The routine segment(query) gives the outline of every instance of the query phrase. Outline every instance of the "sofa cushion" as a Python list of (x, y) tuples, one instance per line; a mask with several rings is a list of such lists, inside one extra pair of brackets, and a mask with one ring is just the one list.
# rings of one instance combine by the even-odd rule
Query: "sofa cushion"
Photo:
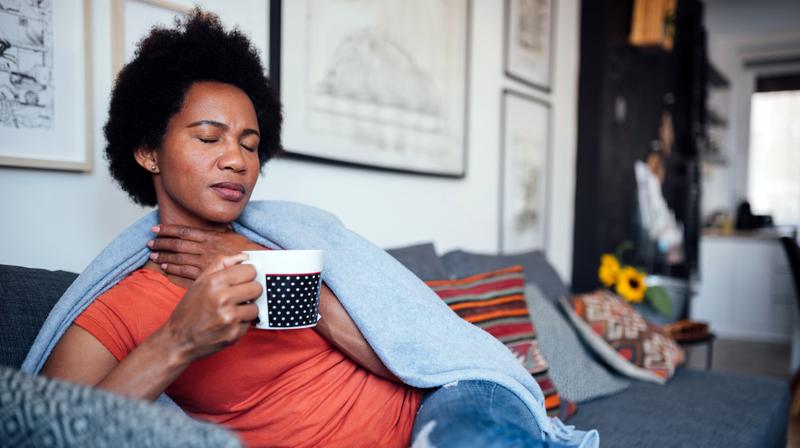
[(61, 271), (52, 271), (14, 266), (0, 265), (0, 366), (20, 367), (40, 328), (52, 307), (78, 274)]
[(635, 310), (621, 298), (606, 290), (599, 290), (592, 293), (577, 295), (568, 300), (562, 298), (562, 306), (580, 335), (604, 361), (619, 372), (632, 378), (659, 383), (664, 383), (672, 376), (676, 367), (685, 361), (685, 353), (672, 338), (661, 329), (649, 323)]
[(509, 268), (478, 274), (460, 279), (430, 281), (426, 282), (459, 316), (481, 328), (505, 344), (537, 381), (545, 397), (545, 406), (549, 415), (555, 415), (564, 420), (574, 413), (575, 407), (573, 402), (562, 400), (558, 391), (548, 372), (549, 366), (539, 347), (535, 328), (531, 320), (524, 296), (524, 274), (521, 266), (514, 266)]
[(600, 433), (602, 446), (621, 447), (651, 446), (656, 447), (779, 447), (786, 448), (786, 433), (790, 391), (786, 382), (768, 378), (679, 369), (666, 387), (635, 380), (626, 391), (616, 395), (581, 404), (580, 411), (569, 422), (580, 428), (596, 428)]
[(535, 283), (547, 297), (555, 303), (561, 298), (569, 295), (569, 290), (563, 282), (554, 268), (546, 259), (542, 251), (532, 251), (518, 254), (506, 255), (495, 255), (475, 253), (456, 250), (442, 256), (442, 261), (453, 277), (462, 277), (514, 265), (520, 265), (524, 266), (526, 283)]
[(132, 447), (148, 446), (152, 447), (169, 446), (200, 447), (211, 446), (230, 447), (241, 446), (240, 442), (230, 433), (220, 427), (196, 421), (183, 414), (148, 402), (128, 399), (114, 394), (87, 387), (26, 374), (0, 366), (0, 446), (41, 446), (64, 447), (97, 446)]
[(549, 365), (549, 371), (563, 398), (581, 403), (593, 399), (618, 393), (628, 387), (629, 382), (608, 372), (606, 368), (597, 363), (581, 342), (570, 324), (555, 306), (543, 294), (534, 284), (528, 284), (525, 289), (525, 296), (538, 336), (539, 346)]
[(386, 251), (421, 279), (426, 280), (444, 279), (449, 277), (449, 272), (437, 254), (434, 246), (431, 242), (399, 248), (389, 249)]

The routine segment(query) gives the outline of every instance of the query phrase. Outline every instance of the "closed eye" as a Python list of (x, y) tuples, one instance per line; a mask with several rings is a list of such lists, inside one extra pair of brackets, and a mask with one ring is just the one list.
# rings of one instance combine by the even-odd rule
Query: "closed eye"
[(242, 144), (241, 146), (247, 150), (251, 152), (253, 152), (257, 149), (253, 147), (252, 147)]
[(198, 137), (198, 140), (204, 143), (211, 144), (209, 143), (214, 143), (218, 142), (218, 139), (214, 138), (206, 138)]

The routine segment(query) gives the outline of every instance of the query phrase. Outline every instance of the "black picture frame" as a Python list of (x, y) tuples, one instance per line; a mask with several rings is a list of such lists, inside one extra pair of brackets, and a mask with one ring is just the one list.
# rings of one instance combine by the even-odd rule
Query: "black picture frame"
[[(462, 160), (460, 172), (456, 173), (438, 172), (434, 170), (416, 170), (357, 162), (328, 157), (306, 154), (299, 148), (294, 148), (285, 145), (283, 157), (289, 159), (342, 167), (391, 173), (408, 174), (429, 177), (460, 179), (465, 178), (468, 170), (469, 142), (468, 140), (470, 99), (471, 61), (471, 51), (472, 29), (471, 21), (472, 13), (472, 0), (463, 0), (466, 8), (465, 21), (464, 64), (463, 117), (462, 142)], [(270, 29), (269, 34), (269, 65), (268, 69), (271, 82), (276, 93), (283, 103), (282, 90), (283, 20), (284, 0), (270, 0), (268, 9)]]
[(517, 72), (510, 66), (512, 38), (511, 34), (512, 30), (511, 21), (511, 2), (521, 0), (504, 0), (504, 8), (503, 63), (505, 76), (519, 82), (547, 93), (552, 93), (554, 52), (556, 47), (556, 34), (555, 30), (557, 9), (557, 0), (550, 0), (549, 33), (549, 45), (547, 61), (547, 79), (543, 84), (529, 77), (525, 73)]

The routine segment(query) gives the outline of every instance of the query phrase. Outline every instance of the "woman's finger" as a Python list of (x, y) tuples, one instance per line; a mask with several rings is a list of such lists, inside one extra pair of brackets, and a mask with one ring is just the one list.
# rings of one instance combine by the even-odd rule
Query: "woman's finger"
[(232, 297), (231, 305), (239, 306), (243, 306), (249, 302), (256, 300), (257, 298), (261, 296), (262, 288), (259, 282), (252, 281), (242, 283), (231, 287), (229, 291), (230, 297)]
[(240, 322), (249, 323), (255, 320), (258, 316), (258, 308), (255, 304), (250, 303), (246, 304), (236, 305), (236, 315), (239, 319)]
[[(248, 259), (248, 255), (243, 253), (240, 253), (228, 256), (219, 256), (215, 258), (209, 266), (205, 269), (201, 275), (216, 275), (227, 268), (232, 267)], [(252, 273), (254, 278), (255, 274), (255, 270), (252, 266), (248, 266)]]
[(187, 265), (199, 268), (203, 267), (203, 258), (198, 255), (181, 253), (167, 252), (152, 252), (150, 255), (150, 259), (154, 262), (160, 264), (166, 263), (173, 265)]
[(149, 241), (147, 245), (151, 250), (160, 251), (167, 251), (179, 253), (185, 253), (189, 254), (202, 255), (204, 252), (202, 244), (197, 242), (168, 237), (169, 238), (160, 238), (158, 237)]
[(200, 269), (194, 266), (184, 265), (179, 265), (164, 263), (163, 262), (160, 266), (162, 270), (169, 274), (174, 275), (192, 280), (195, 280), (201, 273)]
[(151, 231), (157, 234), (157, 237), (164, 237), (177, 238), (197, 242), (202, 242), (206, 241), (208, 236), (213, 232), (181, 225), (164, 224), (160, 224), (151, 228)]

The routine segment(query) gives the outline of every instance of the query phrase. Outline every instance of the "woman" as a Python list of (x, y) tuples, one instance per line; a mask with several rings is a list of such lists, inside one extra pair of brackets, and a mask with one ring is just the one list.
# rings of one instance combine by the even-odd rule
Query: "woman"
[[(324, 318), (313, 329), (266, 331), (252, 328), (258, 309), (250, 302), (262, 292), (251, 266), (241, 264), (243, 250), (264, 248), (231, 231), (230, 224), (242, 214), (256, 183), (261, 165), (280, 152), (281, 111), (251, 42), (238, 31), (225, 32), (217, 17), (196, 10), (174, 29), (155, 29), (141, 42), (135, 58), (121, 71), (112, 95), (109, 118), (105, 130), (111, 174), (134, 201), (143, 205), (158, 205), (160, 224), (154, 228), (151, 260), (100, 296), (79, 316), (57, 344), (43, 369), (44, 374), (150, 401), (165, 392), (190, 415), (224, 425), (237, 432), (248, 446), (409, 446), (414, 432), (417, 443), (451, 446), (540, 446), (535, 435), (539, 429), (528, 410), (515, 395), (493, 383), (469, 380), (459, 386), (426, 391), (403, 384), (381, 361), (328, 286), (322, 286), (320, 311)], [(418, 412), (424, 398), (426, 411)]]

